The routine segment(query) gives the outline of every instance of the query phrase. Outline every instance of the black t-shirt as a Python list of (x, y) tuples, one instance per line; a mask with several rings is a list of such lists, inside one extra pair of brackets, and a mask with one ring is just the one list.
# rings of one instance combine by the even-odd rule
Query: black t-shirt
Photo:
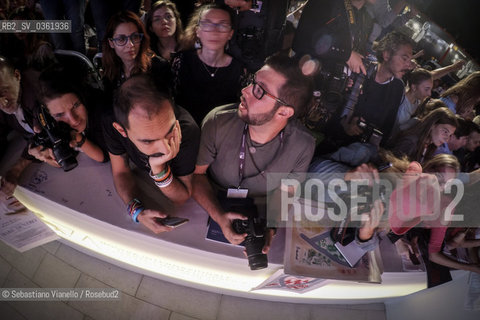
[(383, 84), (377, 83), (372, 75), (372, 79), (366, 79), (363, 88), (363, 93), (359, 97), (358, 103), (355, 107), (354, 115), (362, 117), (370, 124), (373, 125), (383, 133), (383, 138), (382, 142), (386, 142), (390, 137), (404, 92), (404, 85), (402, 81), (395, 78), (390, 82)]
[[(200, 129), (191, 116), (186, 110), (180, 107), (175, 107), (175, 115), (180, 125), (182, 135), (182, 139), (179, 152), (175, 158), (170, 161), (171, 170), (175, 176), (185, 176), (193, 173), (195, 166), (200, 140)], [(137, 149), (135, 145), (127, 138), (123, 137), (113, 126), (114, 117), (111, 112), (104, 118), (103, 125), (104, 135), (108, 150), (111, 154), (120, 155), (127, 153), (130, 159), (134, 162), (136, 166), (147, 172), (151, 170), (148, 164), (148, 157)]]
[(295, 35), (292, 47), (295, 52), (300, 55), (308, 54), (316, 56), (323, 60), (333, 61), (337, 63), (345, 62), (349, 59), (352, 49), (365, 55), (368, 37), (373, 26), (373, 22), (363, 6), (360, 10), (352, 6), (352, 12), (354, 16), (355, 24), (351, 25), (348, 18), (348, 14), (343, 0), (313, 0), (307, 2), (303, 10)]
[[(162, 58), (157, 56), (154, 56), (151, 61), (151, 65), (147, 73), (150, 74), (154, 81), (156, 86), (163, 91), (167, 91), (172, 94), (173, 78), (169, 62)], [(108, 96), (113, 98), (114, 93), (127, 79), (124, 75), (123, 70), (121, 64), (119, 67), (121, 74), (120, 78), (111, 81), (106, 78), (103, 79), (104, 88), (107, 95)]]
[(105, 141), (103, 133), (103, 125), (102, 120), (106, 112), (111, 109), (111, 106), (108, 97), (106, 97), (105, 93), (99, 90), (91, 89), (85, 96), (85, 106), (88, 112), (88, 120), (87, 127), (85, 131), (85, 134), (87, 138), (98, 146), (102, 151), (104, 155), (104, 162), (108, 162), (109, 158)]
[(209, 111), (218, 106), (230, 103), (238, 102), (244, 76), (244, 69), (239, 60), (232, 58), (231, 64), (225, 67), (215, 68), (205, 65), (199, 58), (195, 50), (178, 53), (172, 62), (174, 79), (174, 88), (175, 102), (189, 111), (194, 119), (200, 124)]

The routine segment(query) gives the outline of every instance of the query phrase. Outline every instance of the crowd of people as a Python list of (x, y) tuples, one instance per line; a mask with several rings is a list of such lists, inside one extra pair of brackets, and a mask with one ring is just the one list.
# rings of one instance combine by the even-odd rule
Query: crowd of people
[[(73, 20), (70, 38), (37, 34), (2, 35), (0, 58), (0, 151), (6, 150), (10, 131), (18, 131), (25, 139), (26, 145), (21, 157), (3, 176), (1, 190), (12, 195), (24, 169), (31, 163), (41, 161), (57, 167), (63, 167), (53, 149), (31, 141), (43, 130), (37, 118), (41, 108), (47, 110), (54, 120), (68, 125), (68, 146), (98, 162), (110, 161), (116, 191), (125, 204), (127, 214), (156, 234), (173, 228), (161, 222), (170, 214), (145, 206), (131, 170), (130, 162), (150, 175), (152, 182), (177, 207), (192, 197), (220, 227), (227, 240), (235, 244), (243, 243), (248, 234), (235, 231), (234, 221), (249, 218), (228, 206), (229, 199), (253, 199), (260, 217), (266, 214), (266, 196), (280, 192), (282, 181), (267, 181), (268, 173), (281, 172), (290, 179), (305, 180), (308, 173), (343, 172), (345, 181), (367, 178), (373, 185), (378, 179), (379, 165), (389, 164), (383, 172), (394, 172), (401, 181), (390, 197), (392, 209), (402, 187), (430, 181), (428, 192), (438, 194), (441, 209), (450, 197), (444, 193), (447, 180), (461, 176), (466, 185), (476, 185), (475, 171), (480, 165), (480, 127), (475, 108), (480, 104), (480, 71), (474, 72), (442, 92), (438, 99), (431, 98), (434, 82), (463, 65), (461, 61), (433, 71), (423, 67), (412, 35), (402, 24), (417, 12), (402, 14), (407, 1), (398, 1), (390, 8), (387, 0), (311, 0), (300, 3), (301, 17), (294, 24), (287, 19), (289, 1), (281, 1), (280, 8), (268, 0), (262, 2), (241, 0), (203, 1), (181, 6), (170, 0), (143, 1), (144, 15), (140, 11), (142, 1), (114, 1), (116, 5), (90, 0), (92, 10), (102, 64), (103, 90), (96, 89), (66, 71), (55, 59), (54, 49), (69, 49), (88, 54), (83, 36), (79, 39), (79, 29), (84, 23), (85, 1), (40, 1), (40, 7), (32, 0), (16, 8), (5, 7), (2, 18), (21, 20), (47, 18)], [(394, 212), (388, 212), (388, 203), (376, 202), (366, 214), (369, 218), (356, 230), (355, 241), (360, 246), (372, 248), (377, 246), (381, 216), (389, 216), (389, 239), (416, 242), (426, 262), (431, 287), (449, 279), (447, 275), (434, 278), (438, 270), (457, 268), (480, 273), (476, 228), (461, 229), (438, 225), (441, 219), (426, 224), (421, 218), (431, 214), (432, 196), (418, 197), (414, 211), (408, 220), (398, 220)], [(470, 262), (461, 262), (445, 252), (462, 246), (470, 249)], [(266, 225), (265, 241), (262, 252), (268, 254), (276, 229)], [(290, 26), (277, 33), (278, 20)], [(327, 98), (333, 95), (341, 97), (334, 102)], [(251, 18), (262, 14), (261, 22)]]

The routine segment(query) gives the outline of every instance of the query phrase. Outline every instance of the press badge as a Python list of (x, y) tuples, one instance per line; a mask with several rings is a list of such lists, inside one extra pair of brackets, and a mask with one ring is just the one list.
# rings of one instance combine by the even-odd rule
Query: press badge
[(247, 198), (248, 193), (248, 189), (236, 188), (228, 188), (227, 193), (227, 198)]

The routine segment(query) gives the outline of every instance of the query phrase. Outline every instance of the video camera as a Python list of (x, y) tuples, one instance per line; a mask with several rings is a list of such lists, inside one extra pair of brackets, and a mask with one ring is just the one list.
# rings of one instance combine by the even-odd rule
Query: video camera
[(41, 106), (37, 116), (42, 129), (40, 133), (35, 134), (32, 140), (32, 147), (41, 146), (45, 149), (51, 148), (56, 160), (65, 172), (72, 170), (78, 165), (76, 158), (76, 152), (69, 146), (69, 142), (71, 139), (70, 134), (71, 128), (65, 123), (55, 121), (51, 115), (48, 112), (44, 106)]

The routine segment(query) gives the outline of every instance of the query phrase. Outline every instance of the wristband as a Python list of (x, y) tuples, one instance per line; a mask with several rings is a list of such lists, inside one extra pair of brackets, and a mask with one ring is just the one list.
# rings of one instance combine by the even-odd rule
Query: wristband
[(77, 141), (76, 148), (81, 148), (84, 144), (86, 141), (86, 136), (83, 132), (81, 135), (82, 137), (80, 141), (78, 143)]
[(173, 175), (170, 170), (170, 172), (169, 175), (162, 181), (155, 181), (155, 185), (160, 188), (164, 188), (169, 186), (172, 183), (173, 179)]
[(169, 165), (167, 163), (165, 170), (160, 173), (156, 175), (153, 175), (151, 169), (150, 172), (150, 176), (154, 181), (155, 185), (160, 188), (164, 188), (168, 186), (172, 183), (173, 179), (173, 174)]
[(139, 214), (144, 210), (144, 207), (142, 203), (136, 198), (134, 198), (128, 203), (127, 208), (127, 212), (132, 218), (132, 219), (135, 223), (139, 223), (138, 219), (137, 219)]
[(165, 169), (161, 172), (157, 174), (154, 175), (151, 169), (149, 173), (149, 174), (151, 178), (155, 181), (162, 181), (169, 177), (168, 176), (171, 170), (169, 165), (167, 163), (165, 166)]
[(143, 207), (139, 207), (137, 208), (136, 208), (132, 216), (132, 220), (136, 223), (138, 224), (139, 223), (138, 219), (138, 215), (145, 210), (144, 209)]

